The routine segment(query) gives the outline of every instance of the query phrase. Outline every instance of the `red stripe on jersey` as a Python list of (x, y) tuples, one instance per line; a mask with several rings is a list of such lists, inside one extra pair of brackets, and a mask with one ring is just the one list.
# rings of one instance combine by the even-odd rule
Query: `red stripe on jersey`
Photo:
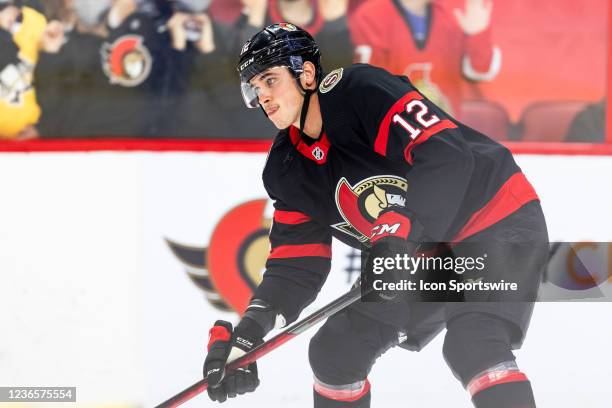
[(379, 216), (372, 230), (371, 237), (371, 243), (374, 244), (381, 239), (385, 237), (393, 236), (405, 239), (407, 239), (411, 230), (411, 220), (406, 216), (393, 211), (388, 211)]
[(360, 399), (367, 394), (370, 390), (371, 386), (368, 379), (366, 379), (364, 385), (360, 390), (332, 388), (315, 381), (314, 390), (320, 395), (328, 399), (345, 402), (352, 402), (356, 401)]
[(389, 133), (389, 128), (394, 115), (405, 111), (406, 105), (410, 100), (422, 100), (423, 96), (416, 91), (410, 91), (394, 103), (392, 107), (389, 109), (379, 127), (378, 133), (374, 143), (374, 150), (381, 155), (386, 156)]
[(537, 194), (532, 186), (521, 171), (511, 176), (502, 186), (487, 204), (471, 216), (469, 220), (455, 237), (452, 242), (458, 242), (485, 229), (501, 220), (514, 212), (527, 203), (539, 199)]
[(501, 384), (512, 382), (523, 382), (528, 381), (527, 376), (522, 372), (515, 370), (504, 370), (500, 371), (494, 371), (488, 372), (470, 382), (466, 388), (472, 397), (479, 392), (488, 388)]
[(231, 337), (231, 332), (225, 327), (216, 325), (211, 328), (209, 332), (209, 340), (207, 348), (209, 352), (213, 344), (218, 341), (225, 342), (229, 342)]
[(286, 224), (290, 224), (292, 225), (304, 223), (311, 221), (311, 218), (304, 214), (300, 212), (295, 211), (291, 211), (275, 210), (274, 215), (274, 221), (279, 223)]
[(331, 258), (331, 246), (326, 244), (300, 244), (298, 245), (283, 245), (273, 248), (268, 258), (269, 259), (287, 258), (306, 257), (318, 257)]
[(404, 156), (406, 161), (411, 165), (413, 165), (413, 160), (411, 154), (413, 149), (417, 146), (425, 142), (434, 135), (444, 130), (448, 129), (457, 128), (457, 127), (451, 120), (445, 119), (430, 127), (426, 129), (412, 142), (408, 145), (404, 151)]

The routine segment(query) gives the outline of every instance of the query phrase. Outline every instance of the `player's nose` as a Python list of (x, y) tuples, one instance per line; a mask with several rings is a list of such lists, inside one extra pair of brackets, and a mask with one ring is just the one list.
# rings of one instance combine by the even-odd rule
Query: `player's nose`
[(261, 89), (258, 94), (258, 100), (261, 106), (262, 105), (271, 102), (271, 94), (269, 90)]

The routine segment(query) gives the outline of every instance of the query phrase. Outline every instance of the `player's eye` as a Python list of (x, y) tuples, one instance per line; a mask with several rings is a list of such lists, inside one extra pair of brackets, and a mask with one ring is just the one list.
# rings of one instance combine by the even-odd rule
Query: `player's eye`
[(270, 87), (276, 83), (276, 78), (272, 77), (266, 79), (266, 84), (269, 88)]

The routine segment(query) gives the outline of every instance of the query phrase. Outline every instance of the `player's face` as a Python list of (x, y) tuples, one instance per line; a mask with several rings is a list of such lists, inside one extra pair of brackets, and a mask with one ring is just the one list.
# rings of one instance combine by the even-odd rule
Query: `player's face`
[(295, 79), (286, 67), (274, 67), (264, 71), (253, 78), (250, 82), (251, 86), (255, 89), (258, 96), (258, 100), (268, 117), (278, 129), (284, 129), (288, 127), (292, 124), (299, 123), (299, 118), (303, 97), (297, 86)]

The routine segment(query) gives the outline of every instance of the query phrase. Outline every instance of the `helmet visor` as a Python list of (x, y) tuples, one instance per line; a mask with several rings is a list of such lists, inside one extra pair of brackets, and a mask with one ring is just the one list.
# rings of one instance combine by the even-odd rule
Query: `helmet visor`
[(282, 70), (289, 70), (289, 72), (293, 72), (291, 67), (283, 65), (278, 65), (276, 66), (270, 67), (255, 75), (251, 79), (246, 82), (243, 78), (241, 81), (241, 91), (244, 102), (248, 108), (255, 108), (259, 107), (259, 95), (263, 92), (270, 92), (275, 87), (279, 80), (278, 76), (282, 75)]
[(241, 91), (243, 99), (245, 103), (248, 108), (257, 108), (259, 105), (258, 97), (258, 93), (257, 89), (248, 82), (241, 82)]

